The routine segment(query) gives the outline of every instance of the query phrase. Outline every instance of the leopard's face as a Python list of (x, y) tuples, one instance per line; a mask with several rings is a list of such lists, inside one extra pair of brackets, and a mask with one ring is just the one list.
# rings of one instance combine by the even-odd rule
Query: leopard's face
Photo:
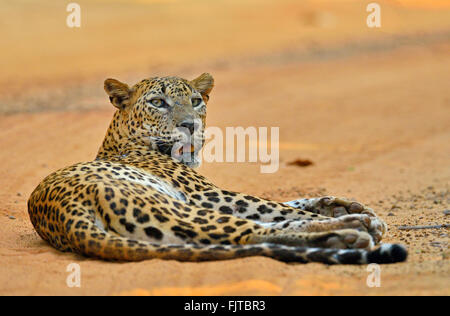
[(199, 151), (203, 147), (206, 116), (206, 105), (214, 83), (212, 76), (208, 74), (204, 74), (191, 81), (176, 77), (168, 77), (145, 79), (131, 88), (113, 79), (108, 79), (105, 83), (105, 89), (108, 93), (113, 104), (126, 114), (124, 124), (130, 139), (171, 156), (175, 159), (191, 167), (196, 167), (200, 164)]

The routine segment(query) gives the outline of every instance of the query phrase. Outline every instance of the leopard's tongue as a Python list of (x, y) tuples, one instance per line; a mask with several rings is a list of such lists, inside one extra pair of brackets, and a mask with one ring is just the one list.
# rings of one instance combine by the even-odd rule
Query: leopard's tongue
[(184, 153), (193, 153), (195, 151), (195, 147), (194, 146), (190, 144), (187, 144), (185, 145), (181, 147), (180, 148), (178, 152), (180, 156), (181, 155)]

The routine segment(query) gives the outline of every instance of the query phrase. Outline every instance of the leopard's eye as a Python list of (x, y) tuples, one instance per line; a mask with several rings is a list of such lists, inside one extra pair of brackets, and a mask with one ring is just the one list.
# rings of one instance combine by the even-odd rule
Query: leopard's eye
[(166, 103), (163, 99), (157, 98), (155, 98), (150, 101), (152, 105), (158, 108), (164, 107), (166, 104)]
[(192, 98), (192, 103), (193, 107), (196, 107), (202, 104), (203, 100), (200, 98), (194, 98), (193, 100)]

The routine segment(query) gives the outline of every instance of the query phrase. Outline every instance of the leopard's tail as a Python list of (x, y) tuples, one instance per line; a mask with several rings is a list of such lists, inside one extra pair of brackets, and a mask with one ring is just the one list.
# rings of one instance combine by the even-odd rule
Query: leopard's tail
[(300, 263), (319, 262), (330, 264), (363, 264), (374, 263), (385, 264), (405, 261), (407, 257), (407, 252), (405, 248), (399, 245), (393, 245), (385, 244), (373, 251), (350, 249), (345, 250), (286, 246), (275, 244), (227, 245), (212, 245), (204, 246), (188, 244), (182, 245), (160, 245), (148, 242), (134, 240), (109, 233), (97, 226), (95, 222), (85, 219), (82, 223), (78, 223), (65, 233), (71, 250), (83, 255), (107, 260), (128, 261), (140, 261), (154, 258), (193, 262), (202, 261), (225, 260), (253, 256), (264, 256), (285, 262), (296, 262)]

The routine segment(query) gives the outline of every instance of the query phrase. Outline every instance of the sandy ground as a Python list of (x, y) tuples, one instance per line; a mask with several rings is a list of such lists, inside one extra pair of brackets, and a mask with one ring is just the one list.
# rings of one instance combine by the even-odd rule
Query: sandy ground
[[(450, 295), (449, 229), (399, 230), (400, 225), (450, 225), (450, 160), (450, 94), (448, 88), (450, 76), (450, 14), (448, 1), (390, 1), (382, 2), (384, 27), (377, 31), (365, 27), (365, 4), (353, 1), (267, 1), (219, 1), (205, 5), (205, 1), (129, 1), (78, 1), (89, 14), (81, 30), (71, 30), (57, 25), (65, 22), (65, 8), (44, 0), (38, 6), (33, 2), (19, 0), (2, 5), (0, 34), (5, 43), (0, 60), (0, 149), (0, 295), (298, 295)], [(222, 187), (283, 201), (305, 196), (334, 195), (352, 198), (370, 205), (391, 226), (385, 242), (403, 243), (411, 255), (406, 263), (381, 267), (381, 288), (369, 288), (365, 282), (369, 274), (365, 266), (290, 265), (259, 257), (220, 262), (194, 263), (154, 260), (138, 263), (108, 263), (57, 252), (41, 241), (29, 222), (26, 206), (28, 196), (41, 179), (56, 169), (93, 158), (108, 126), (113, 111), (102, 91), (102, 79), (112, 76), (131, 82), (156, 73), (175, 74), (191, 78), (206, 70), (216, 77), (216, 87), (209, 106), (208, 125), (223, 128), (230, 126), (280, 126), (280, 168), (275, 174), (261, 174), (259, 163), (210, 163), (202, 166), (200, 172)], [(78, 262), (82, 270), (82, 288), (68, 288), (66, 266)], [(314, 164), (305, 168), (288, 164), (297, 159), (310, 159)], [(175, 21), (184, 27), (174, 27)]]

